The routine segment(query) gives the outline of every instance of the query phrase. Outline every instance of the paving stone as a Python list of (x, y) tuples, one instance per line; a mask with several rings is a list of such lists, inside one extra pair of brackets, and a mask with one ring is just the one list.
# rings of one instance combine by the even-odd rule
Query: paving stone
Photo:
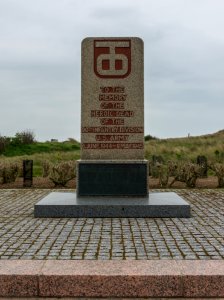
[(224, 259), (224, 220), (223, 216), (224, 206), (224, 190), (171, 190), (176, 192), (191, 204), (192, 218), (188, 219), (168, 218), (161, 219), (139, 218), (109, 218), (49, 219), (34, 219), (33, 214), (33, 205), (50, 192), (49, 190), (20, 189), (22, 190), (0, 190), (0, 259), (100, 259), (104, 260), (115, 259)]

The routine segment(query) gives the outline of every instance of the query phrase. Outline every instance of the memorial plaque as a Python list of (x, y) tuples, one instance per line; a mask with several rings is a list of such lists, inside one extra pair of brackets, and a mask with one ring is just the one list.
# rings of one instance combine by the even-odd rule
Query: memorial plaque
[(139, 38), (85, 38), (82, 43), (82, 91), (81, 124), (81, 159), (105, 160), (118, 159), (144, 159), (144, 106), (143, 83), (143, 41)]
[(92, 196), (94, 190), (94, 196), (143, 196), (147, 195), (148, 191), (147, 180), (147, 165), (143, 163), (113, 163), (84, 163), (80, 164), (79, 171), (79, 196)]

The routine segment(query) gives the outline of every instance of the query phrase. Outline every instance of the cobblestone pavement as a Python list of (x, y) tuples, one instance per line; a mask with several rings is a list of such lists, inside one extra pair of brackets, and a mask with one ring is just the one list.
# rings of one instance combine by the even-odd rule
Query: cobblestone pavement
[(50, 190), (29, 190), (17, 189), (13, 190), (0, 190), (0, 259), (100, 259), (104, 260), (117, 259), (224, 259), (224, 190), (171, 190), (176, 192), (191, 204), (192, 212), (192, 218), (187, 219), (167, 218), (67, 218), (61, 219), (57, 218), (39, 219), (33, 217), (34, 204), (50, 192)]

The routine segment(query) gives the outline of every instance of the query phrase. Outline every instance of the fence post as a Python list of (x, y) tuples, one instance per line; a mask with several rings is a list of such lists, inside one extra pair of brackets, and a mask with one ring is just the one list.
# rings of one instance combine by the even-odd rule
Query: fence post
[(33, 160), (23, 160), (23, 187), (32, 187), (33, 181)]

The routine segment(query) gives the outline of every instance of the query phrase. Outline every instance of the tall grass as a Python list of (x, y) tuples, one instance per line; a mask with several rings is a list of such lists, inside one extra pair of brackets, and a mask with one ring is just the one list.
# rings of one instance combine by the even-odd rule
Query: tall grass
[(10, 162), (18, 162), (22, 167), (22, 161), (25, 160), (30, 159), (28, 160), (33, 160), (34, 163), (33, 168), (33, 172), (34, 176), (42, 176), (42, 164), (44, 161), (48, 161), (55, 164), (59, 162), (68, 161), (74, 160), (73, 161), (80, 159), (80, 152), (81, 151), (77, 150), (76, 151), (62, 152), (63, 151), (58, 152), (46, 153), (38, 153), (30, 155), (26, 155), (10, 157), (6, 157), (0, 156), (0, 163), (1, 161)]
[(205, 155), (209, 161), (219, 161), (224, 162), (224, 131), (221, 131), (215, 134), (196, 137), (177, 138), (163, 139), (151, 140), (145, 142), (145, 155), (147, 159), (151, 159), (153, 155), (161, 155), (164, 159), (166, 161), (170, 160), (175, 161), (196, 161), (197, 155)]
[[(197, 155), (203, 155), (207, 157), (208, 161), (224, 163), (224, 130), (223, 130), (215, 134), (196, 137), (161, 139), (151, 139), (145, 142), (145, 158), (151, 160), (153, 155), (162, 156), (165, 162), (172, 161), (187, 161), (196, 162)], [(45, 160), (55, 164), (64, 161), (73, 161), (80, 158), (80, 145), (75, 141), (67, 141), (62, 143), (56, 142), (47, 142), (43, 143), (37, 142), (30, 145), (18, 145), (14, 147), (7, 148), (7, 152), (0, 156), (0, 162), (2, 161), (19, 162), (22, 167), (22, 160), (29, 159), (34, 161), (34, 176), (42, 176), (42, 164)]]

